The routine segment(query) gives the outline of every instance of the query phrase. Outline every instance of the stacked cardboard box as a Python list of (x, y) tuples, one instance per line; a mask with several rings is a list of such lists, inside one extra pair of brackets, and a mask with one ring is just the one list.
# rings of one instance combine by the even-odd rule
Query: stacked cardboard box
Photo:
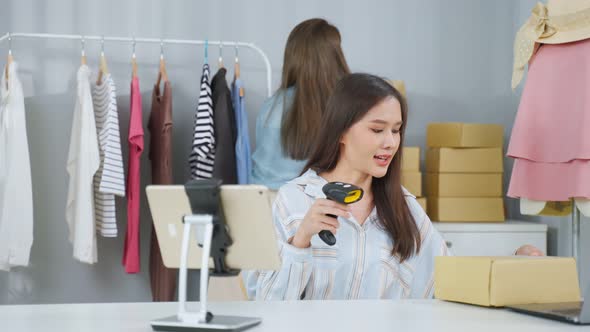
[(402, 168), (402, 174), (401, 178), (402, 184), (409, 192), (416, 196), (418, 201), (424, 210), (426, 210), (426, 198), (422, 197), (422, 174), (420, 170), (420, 147), (403, 147)]
[(406, 93), (406, 89), (405, 84), (403, 80), (388, 80), (387, 82), (395, 88), (401, 93), (404, 98), (407, 98)]
[(503, 127), (499, 125), (485, 124), (455, 123), (433, 123), (428, 125), (427, 132), (426, 175), (425, 179), (426, 195), (428, 199), (428, 214), (433, 221), (448, 222), (501, 222), (505, 220), (502, 183), (503, 175)]

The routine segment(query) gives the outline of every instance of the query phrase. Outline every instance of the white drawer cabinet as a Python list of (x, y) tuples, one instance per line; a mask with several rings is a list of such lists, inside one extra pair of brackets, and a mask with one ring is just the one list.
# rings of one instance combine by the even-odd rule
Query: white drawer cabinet
[(443, 223), (433, 222), (435, 228), (439, 231), (454, 255), (461, 256), (504, 256), (514, 254), (515, 250), (521, 246), (527, 244), (532, 245), (547, 253), (547, 225), (530, 222), (508, 221), (504, 223)]

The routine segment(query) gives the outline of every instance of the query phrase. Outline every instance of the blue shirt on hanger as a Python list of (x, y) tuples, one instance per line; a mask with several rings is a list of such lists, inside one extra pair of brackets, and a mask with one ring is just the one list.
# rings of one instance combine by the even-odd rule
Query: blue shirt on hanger
[(235, 148), (237, 172), (238, 184), (248, 184), (252, 166), (248, 122), (248, 117), (245, 108), (243, 82), (237, 77), (232, 85), (232, 100), (235, 112), (237, 131), (237, 138)]

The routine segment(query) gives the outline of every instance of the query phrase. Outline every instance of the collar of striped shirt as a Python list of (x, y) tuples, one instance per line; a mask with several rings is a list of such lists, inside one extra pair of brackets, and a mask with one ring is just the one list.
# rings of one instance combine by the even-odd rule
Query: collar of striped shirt
[[(308, 195), (314, 198), (324, 198), (326, 197), (322, 190), (323, 186), (329, 182), (322, 177), (317, 174), (314, 170), (308, 169), (305, 173), (298, 177), (288, 182), (304, 187), (304, 192)], [(415, 198), (417, 197), (409, 192), (406, 188), (402, 187), (402, 191), (405, 196), (409, 196)]]
[(294, 179), (288, 182), (303, 187), (304, 193), (316, 199), (321, 198), (327, 198), (323, 192), (322, 187), (329, 182), (320, 176), (312, 169), (308, 169), (303, 175)]

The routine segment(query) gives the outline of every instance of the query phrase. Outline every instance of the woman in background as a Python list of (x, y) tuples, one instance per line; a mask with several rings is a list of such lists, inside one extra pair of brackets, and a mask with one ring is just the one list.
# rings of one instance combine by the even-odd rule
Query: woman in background
[(265, 101), (257, 117), (256, 128), (256, 147), (252, 157), (252, 166), (251, 183), (262, 184), (275, 191), (288, 181), (300, 175), (311, 153), (319, 131), (323, 112), (326, 106), (327, 100), (338, 80), (350, 72), (341, 47), (341, 37), (338, 29), (325, 20), (316, 18), (303, 21), (292, 30), (288, 38), (285, 50), (281, 86), (272, 97)]

